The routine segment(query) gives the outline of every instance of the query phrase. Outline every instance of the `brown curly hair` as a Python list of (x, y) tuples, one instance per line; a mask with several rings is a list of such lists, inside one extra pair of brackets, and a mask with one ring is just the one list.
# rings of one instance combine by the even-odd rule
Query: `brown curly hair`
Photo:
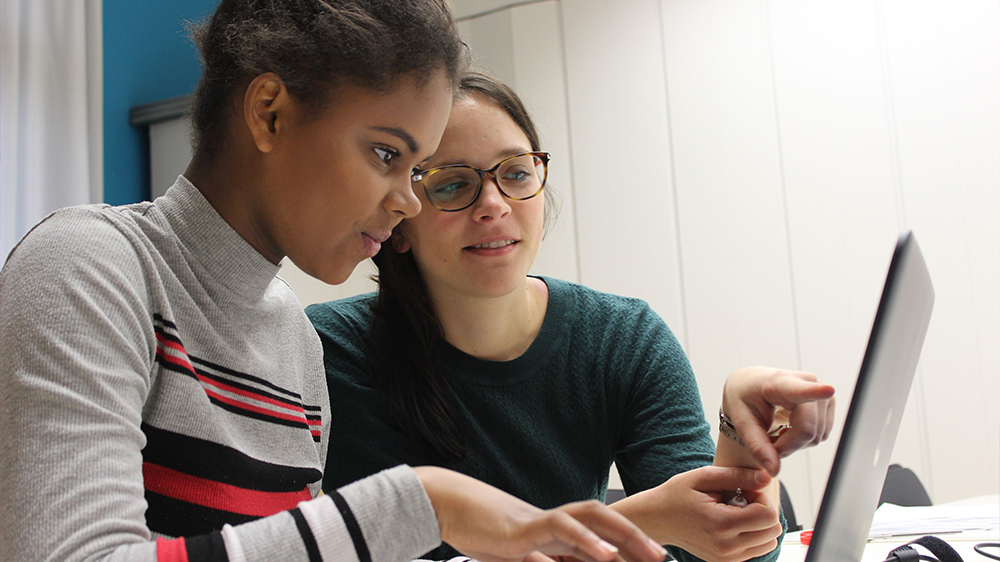
[(455, 85), (467, 65), (468, 50), (460, 38), (444, 0), (222, 0), (211, 18), (190, 28), (202, 59), (203, 72), (192, 99), (193, 143), (196, 149), (211, 153), (224, 141), (233, 101), (253, 78), (271, 71), (280, 77), (291, 95), (315, 112), (321, 111), (337, 86), (346, 83), (380, 92), (389, 91), (402, 75), (426, 81), (435, 70), (444, 69)]

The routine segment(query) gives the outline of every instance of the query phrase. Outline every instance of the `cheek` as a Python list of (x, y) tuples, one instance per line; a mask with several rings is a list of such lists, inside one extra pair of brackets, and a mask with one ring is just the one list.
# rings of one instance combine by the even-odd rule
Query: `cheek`
[(455, 217), (432, 208), (424, 207), (418, 218), (407, 220), (406, 238), (417, 262), (421, 269), (443, 263), (447, 264), (454, 260), (454, 254), (461, 250)]
[[(544, 200), (540, 200), (529, 208), (526, 214), (526, 228), (535, 235), (536, 239), (540, 239), (544, 234), (546, 218), (545, 211)], [(531, 202), (535, 202), (532, 198)]]

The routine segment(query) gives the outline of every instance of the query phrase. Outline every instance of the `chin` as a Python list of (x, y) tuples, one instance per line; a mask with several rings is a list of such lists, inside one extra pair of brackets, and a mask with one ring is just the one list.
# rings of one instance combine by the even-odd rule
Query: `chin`
[(477, 280), (474, 285), (483, 296), (494, 297), (499, 297), (508, 295), (523, 287), (527, 279), (527, 274), (511, 275), (505, 274), (503, 275), (493, 275), (485, 276)]
[(341, 264), (321, 264), (328, 267), (318, 267), (312, 264), (305, 264), (298, 266), (301, 271), (310, 277), (330, 285), (340, 285), (346, 281), (360, 262), (349, 265)]

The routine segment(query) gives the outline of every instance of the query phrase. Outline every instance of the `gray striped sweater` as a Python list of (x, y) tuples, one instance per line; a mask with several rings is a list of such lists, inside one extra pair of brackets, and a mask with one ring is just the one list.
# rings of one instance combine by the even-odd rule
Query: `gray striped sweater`
[(416, 557), (440, 544), (440, 532), (429, 500), (411, 468), (397, 467), (318, 498), (331, 425), (320, 343), (294, 294), (277, 275), (279, 269), (257, 252), (222, 219), (194, 186), (182, 177), (156, 202), (117, 207), (94, 205), (59, 210), (34, 228), (10, 254), (0, 277), (0, 560), (135, 561), (173, 562), (286, 560), (295, 561), (391, 562)]

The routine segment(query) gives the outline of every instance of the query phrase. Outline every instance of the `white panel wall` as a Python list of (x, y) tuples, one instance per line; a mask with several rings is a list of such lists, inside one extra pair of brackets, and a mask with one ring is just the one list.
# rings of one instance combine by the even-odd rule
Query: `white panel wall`
[[(718, 410), (726, 374), (744, 365), (765, 364), (796, 368), (798, 364), (782, 174), (763, 12), (757, 1), (710, 0), (705, 2), (664, 2), (661, 22), (669, 88), (666, 100), (671, 117), (682, 266), (688, 329), (688, 355), (697, 373), (706, 412)], [(792, 464), (804, 462), (805, 455), (788, 459), (784, 472), (789, 490), (805, 491), (804, 470), (792, 470)]]
[[(915, 469), (937, 502), (1000, 491), (1000, 252), (1000, 4), (994, 0), (963, 0), (951, 3), (904, 0), (850, 0), (834, 3), (805, 3), (792, 0), (551, 0), (528, 4), (479, 0), (454, 0), (461, 31), (479, 61), (515, 85), (536, 113), (547, 150), (572, 166), (559, 191), (573, 198), (558, 220), (576, 236), (559, 239), (559, 255), (577, 255), (577, 276), (569, 263), (540, 261), (537, 270), (606, 290), (645, 298), (669, 322), (689, 352), (711, 418), (727, 373), (744, 364), (761, 363), (811, 370), (838, 386), (841, 420), (849, 401), (896, 236), (902, 228), (913, 228), (927, 258), (939, 297), (893, 460)], [(806, 525), (814, 518), (836, 446), (829, 444), (786, 460), (782, 476)]]
[[(765, 9), (773, 71), (774, 95), (788, 209), (789, 239), (802, 368), (819, 374), (839, 389), (841, 418), (848, 405), (884, 279), (893, 242), (900, 228), (897, 219), (877, 24), (873, 3), (864, 1), (806, 6), (795, 1), (769, 2)], [(826, 446), (808, 452), (811, 472), (807, 491), (796, 486), (796, 501), (816, 511), (836, 447)], [(922, 472), (914, 463), (899, 457), (917, 445), (906, 440), (912, 417), (906, 415), (895, 460)]]
[(682, 288), (677, 282), (680, 264), (677, 235), (667, 108), (664, 103), (666, 87), (659, 30), (659, 4), (654, 0), (617, 1), (589, 0), (561, 3), (566, 57), (566, 77), (580, 267), (580, 282), (600, 290), (643, 297), (671, 325), (683, 342), (685, 337)]

